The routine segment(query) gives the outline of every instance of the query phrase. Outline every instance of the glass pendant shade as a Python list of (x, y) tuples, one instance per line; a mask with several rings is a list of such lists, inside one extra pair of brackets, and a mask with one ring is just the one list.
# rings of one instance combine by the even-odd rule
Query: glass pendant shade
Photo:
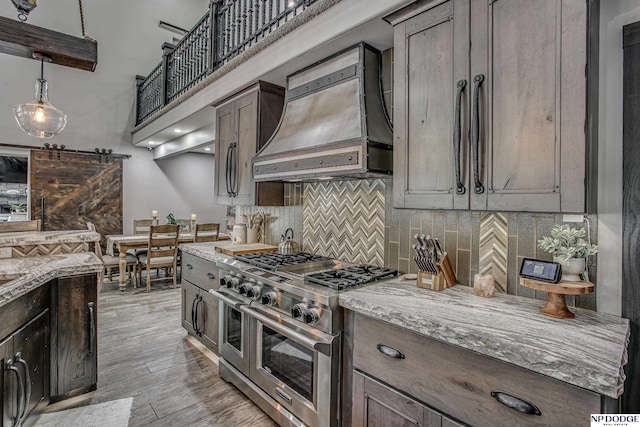
[(18, 105), (14, 106), (14, 115), (18, 124), (23, 131), (32, 136), (39, 138), (51, 138), (57, 135), (65, 128), (67, 121), (67, 115), (50, 103), (48, 99), (48, 82), (42, 78), (36, 79), (36, 91), (34, 100)]

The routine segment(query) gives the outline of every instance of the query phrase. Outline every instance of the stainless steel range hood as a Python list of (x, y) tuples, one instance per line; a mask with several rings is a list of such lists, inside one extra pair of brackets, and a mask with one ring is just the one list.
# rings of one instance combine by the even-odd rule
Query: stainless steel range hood
[(361, 43), (289, 76), (287, 80), (287, 88), (285, 108), (278, 128), (264, 147), (253, 159), (253, 180), (258, 181), (309, 181), (325, 179), (346, 179), (380, 177), (389, 177), (392, 172), (392, 129), (384, 107), (380, 82), (380, 53), (365, 43)]

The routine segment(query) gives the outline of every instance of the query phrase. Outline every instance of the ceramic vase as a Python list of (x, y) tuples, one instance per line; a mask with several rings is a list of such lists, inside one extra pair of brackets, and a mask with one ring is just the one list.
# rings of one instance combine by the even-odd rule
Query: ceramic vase
[(573, 282), (582, 281), (582, 274), (584, 273), (586, 265), (586, 258), (571, 258), (568, 260), (564, 261), (554, 256), (554, 261), (560, 263), (562, 268), (562, 272), (561, 281), (568, 281)]
[(258, 243), (258, 228), (247, 228), (247, 242), (245, 243), (249, 244)]

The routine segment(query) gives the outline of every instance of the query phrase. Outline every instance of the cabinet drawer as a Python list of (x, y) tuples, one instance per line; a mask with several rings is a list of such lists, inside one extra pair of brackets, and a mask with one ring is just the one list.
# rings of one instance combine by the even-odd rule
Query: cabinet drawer
[[(498, 360), (431, 339), (392, 325), (356, 314), (354, 328), (353, 366), (416, 398), (434, 408), (473, 426), (575, 426), (583, 426), (591, 413), (600, 413), (600, 396), (588, 391)], [(501, 391), (522, 399), (536, 406), (541, 412), (540, 416), (523, 414), (500, 403), (491, 395), (491, 391)], [(388, 355), (383, 354), (377, 347), (385, 344)], [(398, 358), (393, 357), (393, 350), (399, 351)]]
[(0, 324), (0, 340), (7, 336), (32, 319), (41, 312), (50, 307), (50, 290), (51, 284), (47, 283), (42, 285), (34, 290), (8, 304), (1, 309), (2, 313)]
[(210, 289), (217, 289), (219, 286), (219, 275), (218, 268), (214, 262), (203, 259), (187, 253), (182, 253), (182, 278), (188, 281), (206, 291)]

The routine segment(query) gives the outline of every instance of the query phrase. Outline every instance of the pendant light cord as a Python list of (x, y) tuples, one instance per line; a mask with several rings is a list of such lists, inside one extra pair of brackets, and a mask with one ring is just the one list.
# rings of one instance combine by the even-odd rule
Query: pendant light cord
[(41, 58), (41, 74), (40, 79), (43, 80), (44, 80), (43, 74), (44, 66), (44, 58)]
[(80, 16), (81, 24), (82, 35), (84, 39), (91, 41), (95, 41), (93, 39), (85, 34), (85, 29), (84, 16), (83, 11), (82, 0), (78, 0)]

